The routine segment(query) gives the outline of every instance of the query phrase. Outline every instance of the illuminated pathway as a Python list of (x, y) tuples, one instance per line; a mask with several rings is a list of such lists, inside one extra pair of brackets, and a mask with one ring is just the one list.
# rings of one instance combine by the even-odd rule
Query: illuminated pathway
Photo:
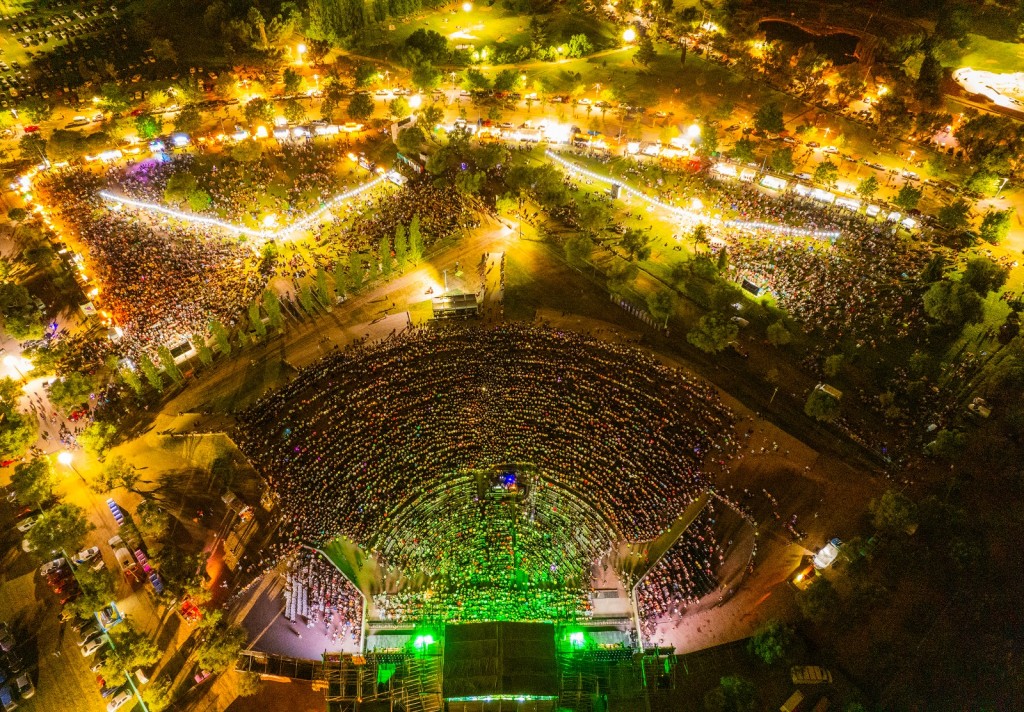
[(136, 200), (104, 190), (98, 193), (103, 199), (116, 205), (127, 205), (143, 211), (156, 213), (185, 222), (203, 226), (219, 228), (232, 233), (252, 237), (272, 240), (287, 237), (290, 233), (307, 228), (318, 220), (327, 212), (341, 203), (352, 199), (385, 181), (386, 177), (380, 176), (351, 190), (334, 197), (317, 210), (289, 225), (276, 229), (254, 229), (213, 218), (177, 211), (155, 203)]
[(637, 198), (651, 206), (664, 210), (691, 223), (705, 223), (718, 226), (745, 229), (764, 230), (792, 236), (835, 239), (841, 235), (838, 231), (826, 231), (812, 230), (756, 221), (728, 220), (724, 221), (719, 218), (659, 201), (639, 191), (616, 179), (593, 172), (561, 157), (551, 150), (546, 150), (544, 154), (567, 171), (619, 187), (620, 191)]

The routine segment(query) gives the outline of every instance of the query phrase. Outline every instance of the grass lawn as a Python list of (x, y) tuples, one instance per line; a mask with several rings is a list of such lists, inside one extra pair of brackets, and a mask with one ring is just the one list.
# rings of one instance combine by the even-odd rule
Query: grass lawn
[(940, 58), (945, 66), (954, 67), (970, 67), (976, 69), (1002, 73), (1024, 72), (1024, 44), (998, 41), (980, 35), (970, 34), (969, 39), (969, 46), (960, 53), (944, 53)]
[[(446, 37), (453, 48), (460, 45), (471, 45), (475, 48), (499, 46), (506, 50), (529, 44), (529, 16), (511, 13), (497, 5), (474, 4), (471, 11), (466, 12), (456, 3), (434, 11), (417, 13), (401, 21), (388, 21), (383, 37), (392, 45), (399, 46), (417, 29), (432, 30)], [(548, 38), (551, 45), (564, 44), (572, 35), (584, 33), (598, 48), (612, 46), (616, 42), (617, 30), (613, 25), (587, 14), (573, 14), (560, 5), (553, 12), (539, 17), (548, 23)]]

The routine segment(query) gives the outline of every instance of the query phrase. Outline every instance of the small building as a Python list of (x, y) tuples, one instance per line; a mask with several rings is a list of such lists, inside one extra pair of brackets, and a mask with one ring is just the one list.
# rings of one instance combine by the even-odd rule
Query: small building
[(432, 299), (433, 315), (434, 319), (465, 318), (479, 315), (479, 306), (476, 295), (471, 293), (445, 293)]

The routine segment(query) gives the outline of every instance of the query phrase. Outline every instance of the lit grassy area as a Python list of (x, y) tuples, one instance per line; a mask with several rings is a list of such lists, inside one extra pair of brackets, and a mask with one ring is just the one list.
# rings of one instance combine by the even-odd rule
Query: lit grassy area
[[(510, 13), (497, 5), (474, 4), (469, 12), (463, 11), (461, 2), (430, 12), (417, 13), (401, 21), (391, 21), (383, 35), (392, 45), (399, 46), (417, 29), (432, 30), (446, 37), (452, 47), (465, 44), (477, 48), (502, 45), (513, 48), (531, 43), (528, 29), (531, 18), (527, 15)], [(560, 5), (551, 13), (539, 17), (547, 22), (549, 41), (553, 46), (564, 43), (574, 34), (585, 33), (597, 47), (614, 45), (616, 33), (615, 27), (590, 15), (572, 13)]]
[(945, 66), (958, 67), (970, 67), (976, 69), (1003, 73), (1024, 72), (1024, 44), (998, 41), (980, 35), (970, 34), (969, 39), (969, 45), (962, 53), (946, 52), (940, 58)]

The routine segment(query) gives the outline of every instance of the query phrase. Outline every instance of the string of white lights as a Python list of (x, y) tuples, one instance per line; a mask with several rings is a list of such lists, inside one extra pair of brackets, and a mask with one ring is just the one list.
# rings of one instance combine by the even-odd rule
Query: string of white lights
[(285, 237), (291, 233), (304, 229), (318, 220), (327, 212), (342, 202), (352, 199), (385, 181), (385, 177), (381, 176), (334, 197), (320, 208), (291, 224), (278, 229), (255, 229), (217, 219), (179, 211), (154, 203), (136, 200), (104, 190), (99, 193), (100, 197), (109, 202), (122, 205), (127, 205), (145, 211), (164, 215), (185, 222), (222, 229), (233, 234), (271, 240)]
[(591, 179), (618, 186), (620, 191), (636, 197), (653, 206), (694, 222), (703, 222), (728, 227), (769, 231), (787, 235), (833, 239), (838, 238), (841, 233), (837, 231), (825, 231), (813, 230), (757, 221), (732, 220), (724, 221), (718, 218), (662, 202), (643, 193), (613, 178), (593, 172), (561, 157), (551, 150), (546, 150), (545, 154), (568, 171), (585, 176)]

